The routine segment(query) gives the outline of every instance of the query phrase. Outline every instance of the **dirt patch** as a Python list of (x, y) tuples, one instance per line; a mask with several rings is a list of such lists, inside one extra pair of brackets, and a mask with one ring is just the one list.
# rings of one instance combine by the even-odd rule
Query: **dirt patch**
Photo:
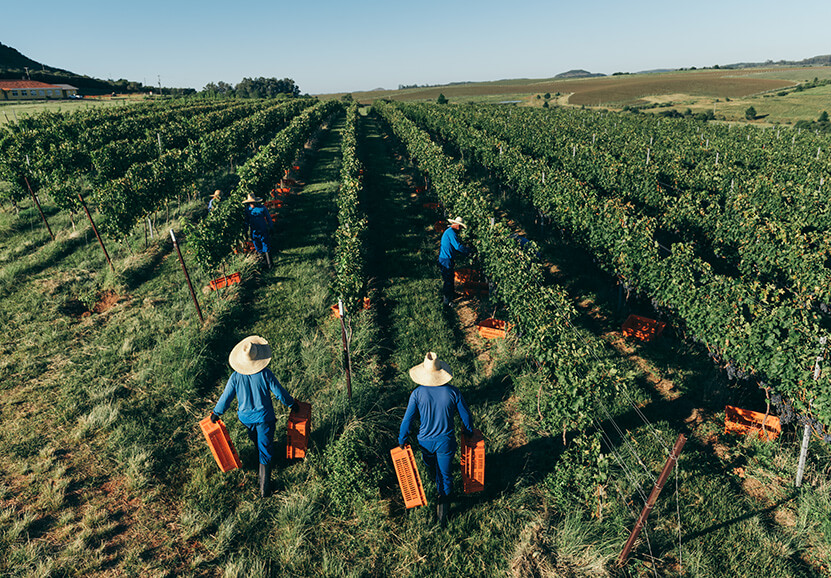
[(457, 301), (456, 311), (459, 318), (459, 324), (464, 334), (465, 341), (469, 347), (476, 355), (476, 359), (481, 365), (485, 377), (491, 377), (493, 369), (493, 359), (488, 350), (484, 348), (481, 337), (479, 335), (477, 325), (477, 315), (475, 304), (469, 300)]
[(102, 293), (98, 302), (92, 309), (92, 313), (104, 313), (112, 308), (121, 301), (122, 297), (113, 291), (109, 290)]

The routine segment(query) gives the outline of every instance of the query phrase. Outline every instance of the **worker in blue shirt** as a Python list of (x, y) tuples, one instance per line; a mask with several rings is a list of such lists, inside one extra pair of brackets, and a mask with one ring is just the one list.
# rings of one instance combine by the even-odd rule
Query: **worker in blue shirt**
[(219, 202), (221, 198), (221, 192), (218, 188), (209, 198), (208, 209), (209, 212), (213, 210)]
[(448, 383), (453, 377), (447, 362), (439, 360), (435, 352), (427, 352), (424, 362), (410, 369), (409, 374), (412, 380), (419, 385), (411, 394), (405, 414), (400, 427), (398, 442), (400, 447), (405, 447), (412, 420), (418, 415), (420, 422), (417, 438), (421, 449), (422, 458), (436, 484), (438, 498), (437, 509), (437, 517), (441, 525), (445, 526), (449, 510), (449, 501), (452, 491), (451, 465), (457, 446), (454, 430), (454, 417), (457, 412), (461, 419), (465, 435), (472, 436), (472, 418), (467, 405), (460, 391)]
[(249, 193), (243, 203), (245, 206), (245, 225), (250, 228), (251, 234), (251, 239), (256, 251), (260, 255), (264, 255), (268, 268), (271, 268), (269, 233), (273, 226), (273, 222), (268, 211), (262, 204), (262, 199)]
[(454, 277), (455, 269), (454, 260), (456, 255), (469, 255), (471, 251), (468, 247), (464, 246), (459, 239), (458, 234), (459, 229), (466, 227), (461, 218), (448, 219), (449, 226), (442, 235), (440, 245), (440, 249), (438, 261), (442, 277), (442, 286), (443, 304), (451, 307), (456, 296), (455, 291)]
[(212, 422), (216, 423), (236, 396), (238, 403), (238, 418), (247, 429), (249, 437), (257, 446), (259, 455), (259, 485), (261, 497), (266, 497), (270, 491), (270, 480), (271, 466), (274, 456), (274, 438), (276, 418), (271, 399), (271, 392), (283, 404), (296, 411), (297, 405), (292, 397), (281, 385), (271, 370), (267, 368), (271, 358), (271, 348), (267, 341), (259, 336), (249, 336), (238, 343), (232, 350), (229, 356), (229, 364), (234, 370), (210, 417)]

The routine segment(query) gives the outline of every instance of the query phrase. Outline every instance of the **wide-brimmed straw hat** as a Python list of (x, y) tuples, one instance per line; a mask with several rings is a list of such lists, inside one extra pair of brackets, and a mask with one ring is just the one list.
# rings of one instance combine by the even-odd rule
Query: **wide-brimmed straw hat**
[(214, 191), (214, 193), (209, 197), (213, 199), (217, 199), (221, 198), (221, 191), (218, 189)]
[(424, 362), (411, 368), (409, 372), (410, 377), (415, 383), (426, 386), (440, 386), (449, 382), (452, 378), (452, 373), (449, 366), (446, 362), (439, 360), (435, 352), (428, 352), (425, 357)]
[(253, 194), (249, 193), (246, 199), (242, 202), (243, 204), (254, 203), (261, 203), (262, 199), (253, 195)]
[(461, 217), (456, 217), (458, 218), (452, 218), (448, 219), (448, 223), (460, 225), (462, 227), (466, 227), (466, 225), (463, 221)]
[(247, 337), (241, 341), (234, 347), (229, 355), (229, 363), (232, 368), (239, 373), (245, 375), (253, 375), (264, 369), (269, 364), (272, 355), (270, 346), (266, 339), (255, 335)]

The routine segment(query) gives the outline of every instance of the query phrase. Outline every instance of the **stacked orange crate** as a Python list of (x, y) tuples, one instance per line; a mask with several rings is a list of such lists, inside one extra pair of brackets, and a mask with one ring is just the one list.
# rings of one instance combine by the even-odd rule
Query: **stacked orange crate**
[(485, 440), (480, 430), (474, 428), (473, 436), (469, 438), (463, 434), (461, 436), (461, 467), (464, 493), (468, 494), (483, 491), (484, 487), (485, 463)]
[(287, 459), (297, 459), (304, 458), (307, 450), (309, 437), (311, 430), (311, 404), (297, 401), (298, 411), (292, 411), (289, 415), (287, 426)]
[(207, 440), (210, 449), (214, 457), (222, 472), (226, 472), (241, 467), (240, 459), (223, 422), (219, 419), (215, 424), (211, 420), (209, 416), (200, 421), (200, 427)]

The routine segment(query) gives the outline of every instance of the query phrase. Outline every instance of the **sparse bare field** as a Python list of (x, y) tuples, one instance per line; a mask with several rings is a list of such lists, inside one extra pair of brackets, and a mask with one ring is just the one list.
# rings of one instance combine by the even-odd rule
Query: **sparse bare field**
[[(728, 120), (743, 120), (746, 108), (752, 104), (758, 111), (761, 106), (767, 122), (794, 122), (798, 120), (814, 120), (822, 110), (831, 109), (831, 92), (822, 87), (795, 93), (791, 89), (799, 83), (815, 79), (831, 79), (831, 67), (799, 67), (776, 69), (721, 70), (704, 70), (617, 76), (585, 79), (522, 79), (397, 90), (384, 90), (352, 93), (355, 99), (368, 103), (380, 98), (405, 101), (414, 100), (436, 100), (441, 93), (452, 102), (496, 102), (519, 101), (520, 106), (542, 106), (545, 100), (535, 97), (550, 93), (549, 105), (617, 108), (654, 103), (667, 104), (682, 112), (687, 108), (699, 112), (715, 108), (715, 114)], [(779, 90), (788, 92), (786, 96), (776, 96)], [(337, 94), (322, 97), (341, 97)]]

